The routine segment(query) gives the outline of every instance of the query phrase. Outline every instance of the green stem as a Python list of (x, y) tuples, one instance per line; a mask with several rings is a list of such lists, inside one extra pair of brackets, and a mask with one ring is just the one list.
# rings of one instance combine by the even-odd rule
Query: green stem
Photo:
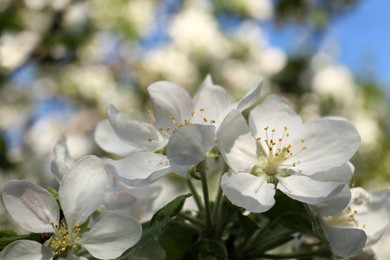
[(201, 228), (205, 228), (204, 222), (203, 224), (200, 220), (197, 219), (182, 213), (178, 213), (177, 215), (178, 217), (188, 221), (196, 226)]
[(211, 226), (211, 221), (210, 206), (209, 195), (207, 179), (206, 173), (207, 167), (206, 161), (204, 161), (199, 164), (200, 168), (199, 170), (201, 178), (202, 187), (204, 200), (205, 210), (206, 226), (207, 230), (205, 231), (209, 232), (212, 225)]
[(201, 212), (204, 210), (203, 204), (202, 206), (201, 198), (199, 194), (196, 190), (196, 189), (193, 184), (191, 180), (190, 179), (186, 181), (188, 187), (196, 203), (200, 213)]

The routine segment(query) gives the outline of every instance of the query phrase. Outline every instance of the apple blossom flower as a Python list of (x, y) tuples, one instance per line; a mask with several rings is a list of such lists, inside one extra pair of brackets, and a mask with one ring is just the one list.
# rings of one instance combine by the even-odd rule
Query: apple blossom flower
[(170, 136), (179, 128), (190, 124), (213, 125), (217, 128), (229, 111), (236, 109), (243, 111), (254, 103), (259, 95), (261, 90), (261, 84), (250, 90), (238, 103), (232, 103), (229, 94), (221, 87), (213, 84), (210, 76), (207, 76), (205, 80), (193, 99), (186, 90), (173, 83), (165, 81), (161, 81), (151, 84), (148, 88), (148, 92), (151, 98), (153, 104), (155, 121), (154, 125), (147, 123), (129, 119), (112, 105), (108, 106), (107, 113), (108, 119), (102, 121), (97, 125), (95, 133), (95, 140), (101, 148), (109, 152), (120, 155), (126, 155), (140, 151), (155, 151), (164, 148), (167, 144)]
[[(111, 168), (111, 165), (106, 163), (106, 160), (103, 160), (106, 169), (109, 174), (108, 174), (103, 205), (104, 209), (113, 210), (126, 207), (127, 208), (136, 202), (137, 200), (126, 185), (122, 184), (114, 177), (114, 173), (116, 170)], [(61, 182), (64, 177), (69, 171), (75, 162), (71, 157), (69, 153), (68, 148), (66, 144), (67, 138), (63, 135), (61, 135), (54, 146), (54, 157), (51, 164), (51, 170), (54, 175), (59, 183)]]
[(342, 190), (345, 184), (343, 181), (323, 178), (319, 178), (320, 175), (326, 176), (326, 172), (333, 169), (339, 171), (339, 174), (347, 177), (352, 175), (350, 167), (344, 166), (357, 150), (360, 143), (360, 137), (354, 126), (348, 121), (338, 118), (324, 118), (303, 124), (300, 118), (281, 98), (271, 95), (249, 113), (249, 127), (240, 111), (232, 111), (225, 119), (218, 131), (218, 147), (223, 157), (233, 172), (224, 174), (221, 180), (221, 186), (225, 194), (233, 204), (243, 207), (252, 212), (265, 212), (275, 204), (274, 195), (277, 188), (291, 198), (310, 204), (316, 204), (335, 195)]
[(97, 210), (104, 201), (104, 197), (107, 174), (102, 160), (94, 156), (85, 156), (75, 163), (61, 181), (59, 189), (59, 199), (65, 219), (60, 220), (60, 209), (55, 199), (49, 192), (37, 185), (27, 180), (16, 180), (8, 182), (5, 186), (2, 193), (5, 206), (10, 214), (18, 224), (28, 231), (36, 233), (48, 233), (52, 235), (43, 245), (35, 241), (19, 240), (8, 245), (0, 254), (0, 259), (15, 259), (15, 257), (24, 255), (28, 259), (48, 259), (66, 252), (69, 257), (71, 250), (77, 250), (83, 247), (94, 257), (103, 259), (119, 257), (126, 249), (137, 243), (140, 238), (142, 231), (141, 225), (131, 217), (116, 215), (105, 216), (97, 222), (87, 231), (81, 227), (87, 220), (93, 212)]
[[(207, 152), (214, 146), (215, 133), (223, 119), (232, 109), (244, 110), (254, 103), (259, 95), (261, 88), (261, 84), (247, 93), (238, 103), (232, 103), (228, 94), (222, 87), (214, 85), (209, 75), (203, 83), (200, 89), (193, 99), (184, 89), (172, 83), (164, 81), (157, 82), (149, 86), (148, 90), (155, 112), (155, 121), (154, 126), (149, 124), (130, 120), (112, 106), (108, 106), (108, 121), (100, 122), (95, 133), (96, 142), (105, 150), (120, 154), (131, 154), (122, 159), (108, 161), (116, 170), (116, 174), (123, 182), (134, 186), (148, 184), (153, 182), (170, 172), (174, 172), (182, 176), (186, 174), (190, 166), (196, 164), (205, 159)], [(153, 152), (160, 149), (166, 149), (166, 156)], [(120, 150), (110, 149), (115, 147), (122, 139), (122, 144), (118, 146)], [(109, 141), (112, 135), (112, 142)]]
[[(360, 253), (363, 248), (371, 246), (377, 242), (384, 234), (390, 225), (390, 190), (382, 190), (371, 192), (367, 192), (362, 188), (358, 187), (351, 189), (351, 193), (350, 200), (345, 203), (346, 193), (341, 193), (322, 205), (314, 207), (322, 217), (321, 224), (326, 238), (328, 239), (330, 248), (337, 256), (348, 257), (354, 256)], [(344, 209), (338, 210), (338, 204), (344, 204)], [(331, 215), (326, 213), (333, 211), (339, 211)], [(335, 205), (337, 209), (334, 209)]]

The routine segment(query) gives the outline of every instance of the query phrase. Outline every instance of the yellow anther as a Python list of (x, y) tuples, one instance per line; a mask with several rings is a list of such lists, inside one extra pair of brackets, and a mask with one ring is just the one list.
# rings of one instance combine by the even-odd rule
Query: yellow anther
[(296, 167), (296, 163), (294, 161), (292, 165), (294, 167)]
[(204, 112), (206, 110), (204, 108), (200, 108), (200, 112)]
[(285, 126), (284, 129), (286, 131), (289, 129)]
[(217, 122), (215, 120), (211, 120), (210, 122), (211, 124), (215, 124)]
[(256, 138), (257, 141), (260, 141), (261, 139), (261, 137)]
[(207, 120), (204, 116), (203, 120), (206, 124)]
[(274, 129), (270, 130), (274, 133), (277, 131)]
[(159, 131), (163, 131), (163, 128), (159, 127), (161, 128), (158, 128)]
[(268, 126), (263, 129), (267, 131), (269, 128)]
[(148, 138), (148, 141), (151, 142), (153, 140), (150, 138)]
[(167, 126), (166, 131), (170, 131), (170, 128), (168, 127)]
[(175, 116), (171, 116), (170, 119), (171, 120), (175, 121), (176, 119), (176, 117)]

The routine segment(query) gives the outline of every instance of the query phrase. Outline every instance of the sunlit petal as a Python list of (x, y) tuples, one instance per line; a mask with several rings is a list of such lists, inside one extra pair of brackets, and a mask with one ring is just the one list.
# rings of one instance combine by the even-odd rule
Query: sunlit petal
[(4, 204), (10, 214), (17, 223), (25, 229), (31, 232), (39, 233), (52, 232), (53, 230), (51, 223), (58, 224), (59, 220), (59, 208), (56, 201), (48, 191), (37, 185), (27, 180), (14, 180), (7, 183), (4, 187), (2, 194)]

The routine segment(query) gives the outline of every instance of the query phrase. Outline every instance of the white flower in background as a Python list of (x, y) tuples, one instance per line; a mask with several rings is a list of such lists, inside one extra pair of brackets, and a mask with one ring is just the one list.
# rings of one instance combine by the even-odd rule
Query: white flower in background
[[(141, 226), (134, 218), (116, 215), (105, 216), (87, 231), (80, 227), (103, 203), (107, 176), (102, 160), (94, 156), (85, 156), (75, 163), (62, 180), (59, 189), (59, 198), (65, 218), (60, 221), (60, 211), (57, 202), (49, 192), (37, 185), (27, 180), (7, 182), (2, 193), (5, 206), (10, 214), (18, 224), (28, 231), (36, 233), (52, 233), (51, 238), (43, 244), (33, 241), (19, 240), (8, 245), (0, 254), (0, 259), (49, 259), (66, 251), (79, 249), (83, 247), (94, 257), (103, 259), (119, 257), (125, 250), (138, 242), (142, 232)], [(17, 258), (22, 256), (25, 258)]]
[(323, 97), (331, 97), (335, 99), (339, 104), (344, 104), (350, 106), (357, 101), (357, 94), (355, 83), (352, 76), (350, 71), (346, 68), (341, 66), (328, 66), (317, 71), (313, 79), (313, 88), (314, 92)]
[(212, 8), (208, 2), (209, 1), (201, 1), (190, 1), (183, 11), (174, 16), (169, 28), (169, 34), (172, 38), (174, 44), (178, 50), (188, 54), (192, 53), (210, 56), (216, 58), (226, 58), (229, 54), (230, 50), (230, 46), (229, 42), (218, 27), (218, 24), (212, 13)]
[(360, 142), (360, 137), (356, 129), (350, 122), (337, 118), (324, 118), (303, 124), (300, 117), (279, 97), (271, 95), (249, 113), (249, 128), (243, 115), (237, 111), (232, 111), (225, 119), (218, 130), (218, 147), (224, 159), (234, 172), (222, 175), (221, 186), (225, 194), (232, 203), (253, 212), (265, 212), (275, 204), (274, 196), (276, 188), (292, 198), (310, 204), (316, 204), (340, 192), (346, 183), (339, 178), (325, 178), (326, 172), (336, 170), (347, 179), (352, 175), (353, 168), (345, 165), (358, 149)]
[[(172, 83), (163, 81), (154, 83), (147, 88), (153, 104), (155, 119), (155, 125), (127, 119), (123, 114), (110, 105), (108, 109), (108, 119), (99, 123), (96, 129), (95, 136), (97, 142), (103, 149), (122, 155), (131, 154), (124, 159), (108, 162), (116, 168), (117, 176), (130, 185), (138, 185), (147, 184), (156, 180), (171, 171), (184, 175), (190, 166), (204, 160), (207, 151), (214, 146), (215, 132), (226, 115), (233, 109), (244, 110), (255, 102), (260, 93), (261, 85), (251, 89), (238, 103), (232, 103), (228, 94), (222, 87), (213, 84), (208, 76), (193, 99), (184, 89)], [(154, 151), (166, 148), (167, 156), (155, 153)]]
[[(322, 225), (325, 237), (328, 239), (331, 249), (336, 255), (344, 257), (354, 256), (360, 253), (364, 247), (369, 247), (376, 243), (384, 234), (387, 230), (390, 224), (390, 190), (381, 190), (372, 192), (368, 192), (361, 188), (352, 188), (351, 193), (350, 200), (345, 200), (346, 194), (342, 193), (320, 206), (315, 208), (323, 218)], [(344, 204), (344, 207), (340, 212), (339, 205)], [(333, 210), (333, 214), (326, 214), (332, 212)]]

